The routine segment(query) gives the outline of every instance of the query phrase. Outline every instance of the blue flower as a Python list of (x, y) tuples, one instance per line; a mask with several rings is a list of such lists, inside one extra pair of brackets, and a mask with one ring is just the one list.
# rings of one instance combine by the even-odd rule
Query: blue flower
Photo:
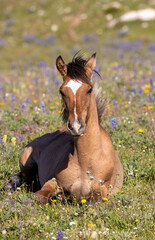
[(63, 232), (59, 230), (57, 233), (56, 238), (57, 236), (57, 240), (62, 240), (64, 237)]
[(117, 107), (117, 101), (115, 100), (113, 100), (113, 106), (116, 107)]
[(24, 111), (26, 107), (26, 104), (24, 102), (21, 107), (21, 111)]
[(151, 76), (149, 80), (150, 82), (151, 87), (153, 88), (153, 77)]
[(139, 90), (139, 94), (142, 98), (143, 94), (143, 89), (141, 87)]
[(136, 97), (136, 95), (137, 89), (135, 88), (137, 87), (133, 87), (133, 92)]
[(25, 102), (25, 103), (29, 103), (30, 101), (30, 99), (28, 97)]
[(45, 110), (45, 106), (44, 101), (41, 101), (41, 105), (40, 103), (42, 111), (44, 112)]
[(15, 95), (16, 94), (12, 93), (11, 98), (11, 102), (15, 101)]
[(116, 123), (116, 118), (112, 118), (111, 121), (111, 126), (114, 130), (115, 129), (117, 128)]

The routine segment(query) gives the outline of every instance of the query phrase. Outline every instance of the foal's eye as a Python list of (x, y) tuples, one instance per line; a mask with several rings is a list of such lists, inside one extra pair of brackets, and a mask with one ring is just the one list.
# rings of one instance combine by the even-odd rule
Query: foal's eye
[(92, 92), (92, 88), (91, 87), (87, 93), (90, 94)]
[(60, 93), (62, 97), (66, 95), (60, 90)]

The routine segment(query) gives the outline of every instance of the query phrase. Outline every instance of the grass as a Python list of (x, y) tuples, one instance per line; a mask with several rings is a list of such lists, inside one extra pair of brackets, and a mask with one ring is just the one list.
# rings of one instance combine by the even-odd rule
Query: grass
[[(154, 134), (153, 130), (154, 120), (154, 92), (153, 83), (155, 76), (155, 70), (154, 47), (149, 47), (154, 37), (154, 21), (150, 22), (145, 32), (140, 22), (126, 23), (131, 31), (123, 38), (119, 38), (118, 33), (123, 25), (119, 24), (113, 29), (107, 30), (105, 16), (101, 14), (101, 1), (89, 1), (81, 1), (81, 9), (78, 2), (70, 1), (63, 1), (59, 3), (48, 1), (35, 1), (33, 9), (30, 1), (18, 3), (12, 0), (8, 3), (2, 1), (0, 20), (1, 37), (6, 43), (0, 49), (1, 72), (0, 77), (0, 185), (2, 189), (13, 174), (19, 172), (19, 157), (25, 145), (35, 138), (49, 132), (54, 131), (63, 125), (61, 117), (61, 100), (58, 92), (62, 80), (55, 68), (55, 58), (61, 54), (67, 63), (78, 49), (83, 49), (90, 54), (97, 50), (97, 68), (102, 76), (100, 80), (95, 73), (93, 78), (104, 90), (104, 97), (109, 101), (102, 124), (111, 134), (115, 148), (123, 165), (124, 173), (124, 184), (119, 193), (107, 200), (90, 204), (84, 203), (80, 206), (76, 204), (76, 199), (71, 203), (66, 201), (62, 203), (59, 198), (45, 205), (38, 204), (32, 193), (28, 192), (25, 184), (15, 192), (5, 191), (0, 192), (0, 239), (61, 239), (61, 230), (66, 239), (79, 239), (132, 240), (154, 239), (154, 202), (153, 183), (155, 174), (154, 167)], [(140, 9), (140, 3), (145, 5), (145, 1), (131, 1), (127, 4), (122, 4), (121, 10), (111, 12), (115, 18), (131, 9)], [(82, 21), (70, 31), (70, 25), (74, 18), (79, 12), (86, 13), (88, 19)], [(56, 38), (38, 44), (38, 39), (45, 40), (51, 32)], [(25, 42), (24, 37), (30, 34), (35, 35), (35, 41)], [(3, 33), (6, 19), (11, 21), (7, 33)], [(58, 31), (52, 33), (50, 29), (52, 24), (58, 25)], [(116, 118), (116, 130), (111, 127), (111, 118)], [(44, 16), (37, 15), (39, 10), (45, 10)], [(67, 7), (71, 7), (71, 13), (63, 12)], [(34, 199), (33, 203), (28, 198)]]

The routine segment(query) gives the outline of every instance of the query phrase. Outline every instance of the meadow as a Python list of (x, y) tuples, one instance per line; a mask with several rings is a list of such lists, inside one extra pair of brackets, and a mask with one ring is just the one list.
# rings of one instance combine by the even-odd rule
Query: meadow
[[(3, 28), (0, 40), (1, 63), (0, 80), (0, 190), (7, 184), (12, 175), (19, 172), (19, 160), (22, 150), (27, 143), (46, 133), (54, 131), (63, 125), (61, 99), (59, 88), (62, 82), (61, 78), (56, 69), (55, 64), (56, 57), (61, 54), (66, 62), (70, 61), (75, 53), (82, 48), (88, 57), (97, 50), (97, 63), (96, 70), (100, 73), (101, 77), (94, 73), (93, 82), (97, 82), (99, 87), (103, 89), (103, 99), (107, 99), (107, 107), (101, 124), (111, 135), (114, 146), (122, 163), (124, 171), (124, 183), (122, 189), (115, 195), (87, 205), (86, 199), (81, 199), (81, 205), (76, 203), (76, 199), (72, 202), (59, 198), (53, 199), (46, 205), (38, 204), (33, 194), (27, 191), (27, 186), (24, 184), (14, 192), (0, 191), (0, 239), (71, 239), (138, 240), (154, 239), (154, 202), (155, 198), (153, 184), (155, 174), (154, 161), (155, 144), (154, 137), (154, 107), (155, 51), (155, 43), (151, 34), (153, 23), (152, 21), (145, 33), (143, 29), (140, 30), (141, 22), (129, 23), (130, 34), (123, 37), (119, 36), (122, 25), (118, 25), (107, 33), (107, 39), (101, 34), (101, 23), (94, 21), (93, 25), (86, 26), (80, 23), (67, 34), (65, 31), (68, 27), (68, 20), (71, 8), (78, 18), (77, 4), (72, 1), (62, 1), (62, 7), (53, 2), (53, 7), (58, 10), (68, 8), (64, 14), (64, 19), (59, 19), (56, 26), (55, 21), (55, 12), (51, 17), (54, 24), (49, 23), (45, 17), (47, 12), (48, 19), (50, 13), (49, 2), (36, 1), (35, 6), (31, 6), (28, 0), (27, 6), (23, 0), (19, 5), (20, 12), (16, 6), (17, 2), (12, 0), (8, 6), (2, 1), (7, 10), (0, 20), (0, 24)], [(95, 14), (99, 14), (99, 0), (93, 9), (92, 1), (88, 9), (88, 15), (89, 21)], [(64, 29), (54, 30), (53, 34), (45, 34), (49, 25), (54, 29), (60, 25), (59, 21), (64, 24)], [(45, 24), (40, 31), (41, 22), (40, 18), (44, 18)], [(35, 13), (39, 16), (34, 23)], [(128, 8), (135, 7), (130, 3)], [(11, 3), (16, 5), (11, 9)], [(125, 11), (126, 6), (119, 11)], [(118, 11), (111, 13), (118, 15)], [(83, 15), (83, 22), (87, 15)], [(31, 31), (27, 34), (29, 27)], [(103, 29), (106, 29), (103, 22)], [(27, 10), (22, 12), (23, 8)]]

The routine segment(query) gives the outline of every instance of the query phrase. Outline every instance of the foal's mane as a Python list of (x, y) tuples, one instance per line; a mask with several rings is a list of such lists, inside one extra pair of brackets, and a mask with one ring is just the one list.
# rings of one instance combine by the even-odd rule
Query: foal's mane
[[(87, 60), (83, 59), (81, 55), (79, 55), (77, 56), (78, 53), (76, 53), (73, 58), (71, 62), (67, 64), (67, 74), (68, 76), (76, 81), (81, 81), (88, 84), (92, 87), (93, 87), (93, 85), (90, 81), (86, 73), (85, 68), (84, 68), (88, 61), (88, 58)], [(106, 100), (101, 99), (101, 95), (102, 97), (103, 95), (101, 88), (99, 90), (95, 89), (94, 90), (95, 97), (97, 108), (99, 123), (100, 121), (101, 123), (103, 114), (106, 108)], [(68, 112), (62, 102), (63, 112), (63, 120), (66, 121), (67, 121), (68, 117)], [(93, 71), (101, 78), (100, 74), (95, 70)]]

